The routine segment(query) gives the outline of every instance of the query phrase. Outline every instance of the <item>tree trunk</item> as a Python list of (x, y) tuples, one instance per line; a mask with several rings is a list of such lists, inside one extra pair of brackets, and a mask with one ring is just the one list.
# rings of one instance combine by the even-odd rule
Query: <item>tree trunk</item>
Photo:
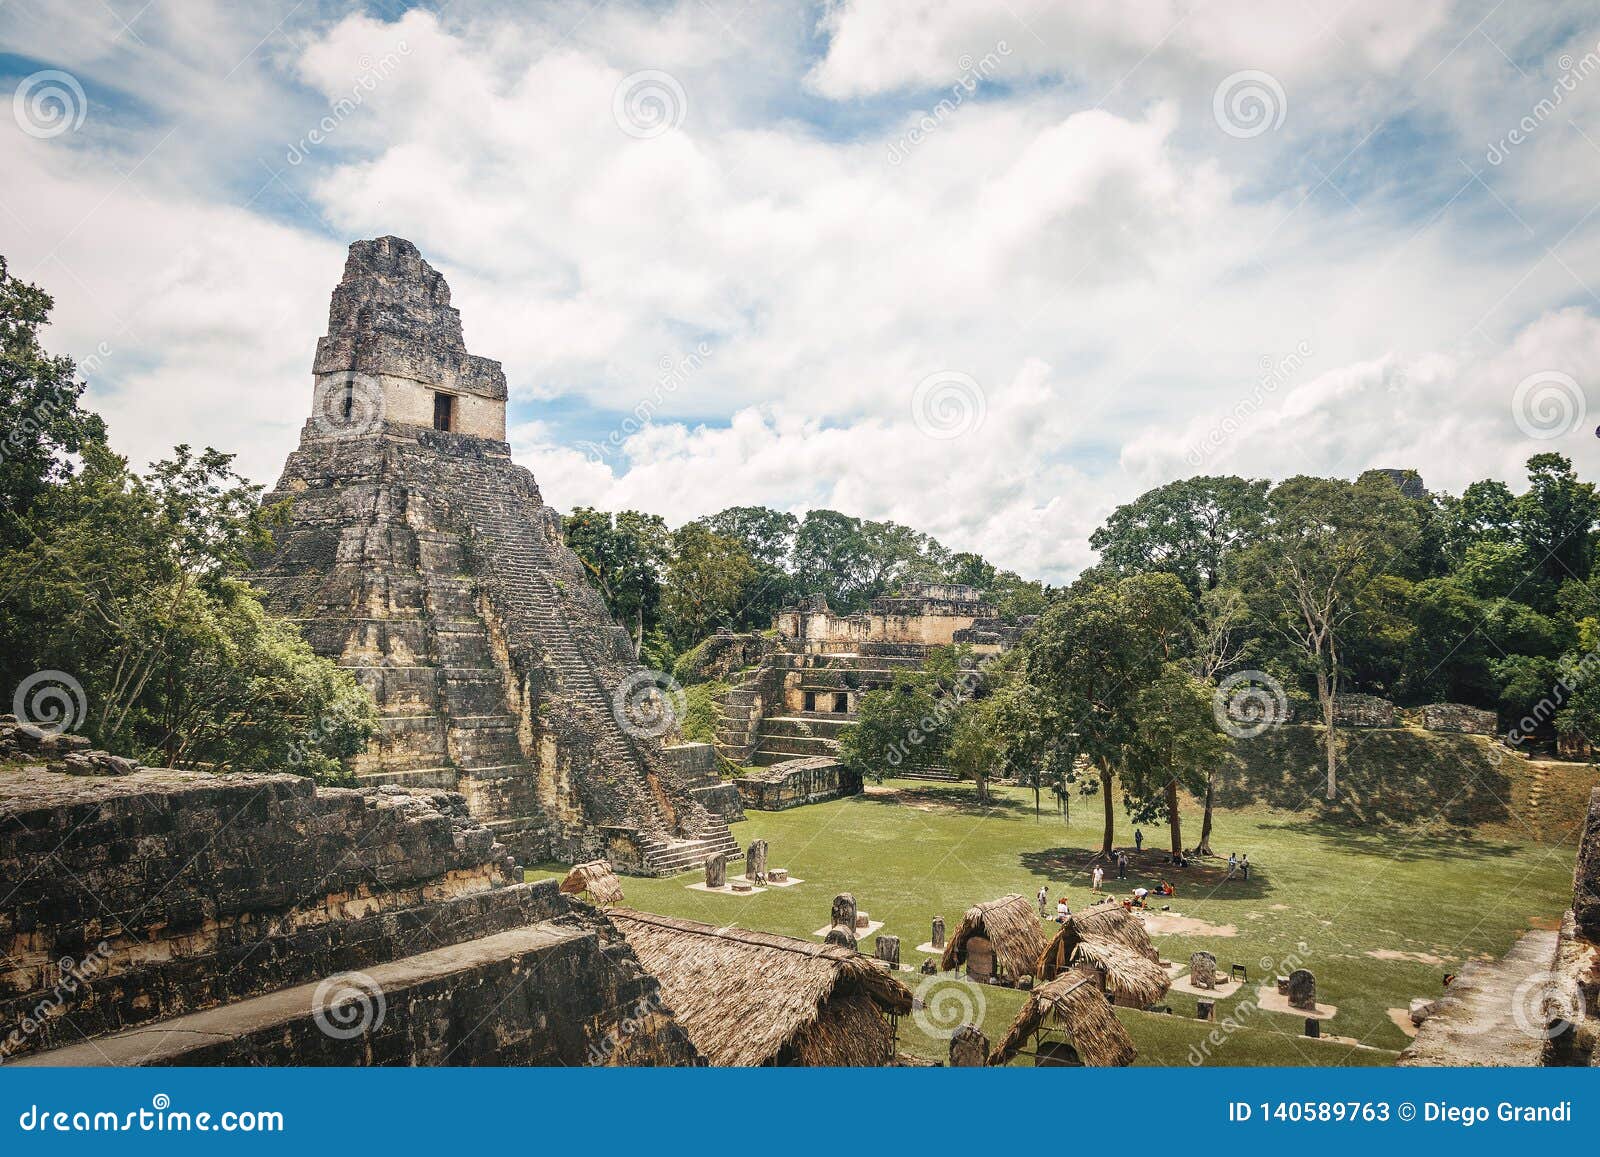
[(1326, 799), (1331, 801), (1336, 798), (1337, 786), (1337, 761), (1335, 699), (1334, 686), (1327, 674), (1319, 670), (1317, 676), (1317, 688), (1325, 723), (1325, 743), (1327, 776), (1326, 791)]
[(1208, 856), (1213, 854), (1210, 847), (1209, 838), (1212, 830), (1214, 794), (1214, 775), (1209, 773), (1207, 777), (1201, 833), (1195, 852), (1197, 856), (1203, 855)]
[(980, 766), (974, 769), (974, 778), (977, 802), (982, 805), (987, 805), (990, 801), (986, 768)]
[(1112, 773), (1110, 767), (1103, 765), (1099, 768), (1103, 798), (1104, 824), (1101, 854), (1108, 856), (1112, 853), (1114, 834), (1114, 802), (1112, 796)]
[(1176, 861), (1182, 857), (1181, 819), (1179, 808), (1179, 793), (1176, 778), (1169, 780), (1166, 789), (1166, 798), (1169, 818), (1172, 858)]

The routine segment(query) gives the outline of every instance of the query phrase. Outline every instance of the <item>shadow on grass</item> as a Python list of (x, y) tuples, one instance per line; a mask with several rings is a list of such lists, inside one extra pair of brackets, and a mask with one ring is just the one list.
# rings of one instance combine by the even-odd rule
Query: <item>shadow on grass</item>
[(1374, 830), (1353, 828), (1344, 823), (1321, 818), (1278, 823), (1263, 823), (1263, 827), (1321, 839), (1343, 851), (1383, 858), (1405, 863), (1427, 860), (1479, 860), (1517, 853), (1523, 850), (1520, 845), (1510, 842), (1488, 840), (1458, 829), (1442, 826), (1435, 832), (1391, 828)]
[[(1255, 865), (1248, 880), (1236, 873), (1231, 881), (1227, 879), (1227, 861), (1209, 858), (1191, 861), (1187, 867), (1176, 867), (1167, 861), (1167, 853), (1148, 850), (1130, 854), (1129, 878), (1116, 880), (1115, 868), (1108, 866), (1103, 887), (1108, 894), (1126, 893), (1138, 886), (1152, 887), (1163, 880), (1171, 882), (1177, 893), (1176, 900), (1201, 896), (1208, 899), (1261, 899), (1273, 891), (1270, 882)], [(1074, 847), (1058, 847), (1021, 852), (1018, 863), (1028, 872), (1077, 884), (1085, 883), (1098, 856), (1098, 848)], [(1151, 896), (1151, 905), (1155, 908), (1172, 900)]]
[(912, 786), (902, 783), (873, 785), (873, 790), (857, 797), (860, 801), (908, 806), (937, 807), (960, 813), (974, 815), (991, 814), (1018, 816), (1030, 810), (1032, 804), (993, 794), (988, 803), (979, 803), (974, 788), (969, 784), (955, 784), (919, 783)]

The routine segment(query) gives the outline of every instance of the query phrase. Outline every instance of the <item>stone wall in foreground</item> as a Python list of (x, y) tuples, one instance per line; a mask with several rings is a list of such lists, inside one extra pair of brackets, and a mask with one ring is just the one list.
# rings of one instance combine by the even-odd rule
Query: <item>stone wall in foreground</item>
[[(112, 776), (69, 774), (54, 752), (0, 760), (0, 879), (8, 883), (0, 898), (0, 1061), (34, 1058), (47, 1063), (266, 1063), (271, 1064), (590, 1063), (593, 1048), (605, 1063), (695, 1064), (695, 1051), (668, 1014), (655, 1009), (657, 987), (603, 917), (559, 894), (553, 881), (523, 884), (507, 853), (455, 792), (398, 788), (318, 789), (308, 778), (277, 774), (225, 775), (145, 769)], [(341, 994), (353, 990), (384, 1006), (384, 1021), (343, 1036)]]

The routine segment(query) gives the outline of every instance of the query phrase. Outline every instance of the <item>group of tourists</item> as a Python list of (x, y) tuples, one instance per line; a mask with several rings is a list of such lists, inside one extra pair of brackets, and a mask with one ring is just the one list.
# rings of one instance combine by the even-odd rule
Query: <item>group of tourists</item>
[(1236, 853), (1230, 853), (1228, 860), (1228, 867), (1225, 882), (1241, 877), (1248, 882), (1251, 867), (1248, 852), (1241, 857)]

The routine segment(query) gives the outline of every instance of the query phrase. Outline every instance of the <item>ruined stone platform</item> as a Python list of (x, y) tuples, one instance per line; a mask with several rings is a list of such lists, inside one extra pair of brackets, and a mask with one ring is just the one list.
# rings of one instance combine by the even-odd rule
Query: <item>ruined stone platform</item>
[(360, 783), (460, 790), (469, 807), (522, 862), (608, 860), (618, 871), (660, 876), (696, 868), (712, 855), (738, 853), (727, 823), (743, 817), (737, 790), (706, 774), (696, 751), (666, 751), (673, 720), (661, 716), (660, 674), (640, 670), (626, 632), (612, 619), (529, 471), (512, 462), (505, 438), (505, 379), (499, 363), (469, 354), (444, 280), (408, 241), (387, 237), (353, 243), (314, 362), (313, 413), (268, 502), (288, 503), (290, 521), (251, 577), (271, 610), (295, 622), (313, 649), (355, 672), (377, 701), (382, 728), (353, 766)]
[[(213, 774), (151, 769), (106, 776), (65, 773), (34, 762), (0, 761), (0, 877), (0, 960), (0, 1062), (55, 1064), (695, 1064), (699, 1057), (656, 995), (659, 989), (606, 918), (560, 894), (555, 880), (524, 884), (509, 854), (458, 793), (384, 787), (318, 789), (308, 778), (284, 774)], [(357, 1009), (356, 1032), (336, 1014), (343, 976), (357, 972), (382, 1014)]]

